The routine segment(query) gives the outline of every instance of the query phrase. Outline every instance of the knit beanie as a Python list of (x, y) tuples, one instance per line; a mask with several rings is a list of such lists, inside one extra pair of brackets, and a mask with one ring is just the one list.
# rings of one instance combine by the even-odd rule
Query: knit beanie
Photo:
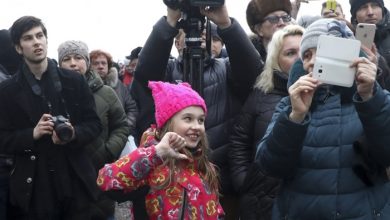
[(195, 91), (191, 87), (188, 83), (173, 84), (165, 82), (157, 81), (149, 81), (148, 87), (152, 90), (152, 95), (154, 100), (155, 108), (155, 117), (157, 125), (157, 128), (162, 128), (167, 121), (178, 112), (189, 106), (200, 106), (204, 111), (206, 115), (207, 109), (204, 101), (202, 97)]
[(246, 12), (246, 17), (248, 25), (253, 33), (257, 34), (255, 30), (255, 26), (256, 24), (260, 24), (264, 22), (264, 18), (269, 14), (276, 11), (281, 10), (286, 12), (289, 14), (291, 13), (292, 7), (290, 0), (251, 0), (248, 4)]
[(331, 35), (337, 37), (355, 39), (352, 31), (348, 27), (345, 22), (334, 19), (333, 17), (329, 19), (320, 19), (314, 22), (308, 26), (304, 33), (302, 37), (301, 41), (300, 54), (302, 59), (304, 53), (311, 48), (317, 48), (318, 39), (320, 35)]
[(218, 29), (217, 25), (213, 24), (215, 23), (210, 23), (210, 34), (212, 38), (216, 38), (223, 43), (223, 41), (221, 37), (219, 35), (217, 29)]
[(87, 44), (81, 41), (71, 40), (67, 41), (66, 41), (59, 45), (58, 50), (58, 60), (59, 64), (61, 64), (64, 57), (71, 54), (76, 54), (82, 56), (86, 62), (88, 68), (89, 66), (89, 61), (90, 63), (89, 57), (89, 53)]
[(371, 2), (379, 4), (379, 5), (382, 9), (383, 12), (384, 10), (384, 4), (383, 0), (349, 0), (351, 7), (350, 11), (351, 15), (351, 23), (357, 23), (355, 22), (354, 21), (356, 17), (356, 14), (360, 7), (365, 4)]

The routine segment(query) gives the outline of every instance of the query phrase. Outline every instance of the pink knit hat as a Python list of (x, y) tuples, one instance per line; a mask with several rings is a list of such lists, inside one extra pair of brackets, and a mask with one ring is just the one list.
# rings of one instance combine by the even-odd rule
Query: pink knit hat
[(188, 83), (173, 84), (165, 82), (155, 81), (149, 81), (148, 87), (151, 88), (154, 101), (155, 105), (155, 117), (157, 125), (157, 129), (163, 127), (166, 122), (175, 114), (185, 108), (191, 106), (198, 106), (202, 107), (206, 115), (207, 109), (205, 103), (202, 97), (195, 91), (191, 87)]

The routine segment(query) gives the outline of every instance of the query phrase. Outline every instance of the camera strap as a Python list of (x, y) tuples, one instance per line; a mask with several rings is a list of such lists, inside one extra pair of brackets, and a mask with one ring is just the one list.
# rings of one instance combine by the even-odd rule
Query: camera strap
[[(36, 79), (35, 80), (34, 75), (30, 70), (26, 63), (24, 63), (22, 69), (23, 74), (25, 77), (32, 90), (35, 95), (41, 96), (43, 95), (42, 90)], [(54, 62), (49, 59), (48, 58), (48, 63), (47, 72), (49, 75), (54, 84), (55, 91), (61, 93), (62, 89), (62, 85), (58, 75), (56, 66), (55, 66)]]
[[(70, 120), (70, 116), (67, 109), (65, 100), (63, 99), (62, 94), (62, 85), (59, 77), (58, 70), (55, 63), (52, 60), (48, 59), (48, 66), (46, 72), (47, 75), (50, 81), (53, 82), (54, 88), (60, 99), (62, 105), (65, 111), (66, 117)], [(45, 93), (43, 89), (35, 78), (33, 74), (30, 70), (26, 63), (24, 63), (22, 67), (22, 72), (27, 82), (35, 95), (39, 96), (46, 102), (49, 109), (49, 113), (53, 115), (53, 107), (51, 103), (46, 97)]]

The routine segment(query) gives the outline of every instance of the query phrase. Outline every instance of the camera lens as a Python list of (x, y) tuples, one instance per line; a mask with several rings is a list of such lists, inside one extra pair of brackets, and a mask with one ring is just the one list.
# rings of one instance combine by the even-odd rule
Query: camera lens
[(64, 142), (69, 142), (71, 139), (73, 135), (73, 131), (72, 127), (65, 123), (68, 122), (68, 119), (61, 115), (57, 115), (59, 116), (54, 116), (53, 115), (52, 120), (54, 124), (54, 129), (59, 139)]
[(61, 141), (67, 142), (71, 140), (73, 133), (73, 132), (69, 125), (65, 124), (66, 123), (62, 123), (55, 126), (55, 130), (58, 137)]
[(322, 73), (322, 69), (319, 69), (318, 72), (321, 73)]

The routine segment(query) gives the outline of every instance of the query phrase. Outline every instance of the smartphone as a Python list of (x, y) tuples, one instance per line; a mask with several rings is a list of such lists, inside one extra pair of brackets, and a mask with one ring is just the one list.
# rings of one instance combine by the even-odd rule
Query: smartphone
[(350, 66), (354, 59), (359, 57), (361, 42), (357, 40), (351, 39), (342, 38), (326, 35), (321, 35), (318, 41), (316, 54), (316, 58), (313, 69), (313, 77), (317, 79), (322, 83), (346, 87), (351, 87), (353, 84), (355, 78), (356, 68), (351, 68)]
[(337, 7), (337, 4), (336, 0), (327, 0), (326, 3), (326, 9), (330, 10), (334, 12), (335, 11)]
[(375, 33), (376, 29), (376, 25), (375, 24), (363, 23), (359, 23), (356, 28), (356, 31), (355, 36), (357, 40), (361, 41), (362, 44), (368, 48), (371, 49), (372, 45), (374, 41)]

